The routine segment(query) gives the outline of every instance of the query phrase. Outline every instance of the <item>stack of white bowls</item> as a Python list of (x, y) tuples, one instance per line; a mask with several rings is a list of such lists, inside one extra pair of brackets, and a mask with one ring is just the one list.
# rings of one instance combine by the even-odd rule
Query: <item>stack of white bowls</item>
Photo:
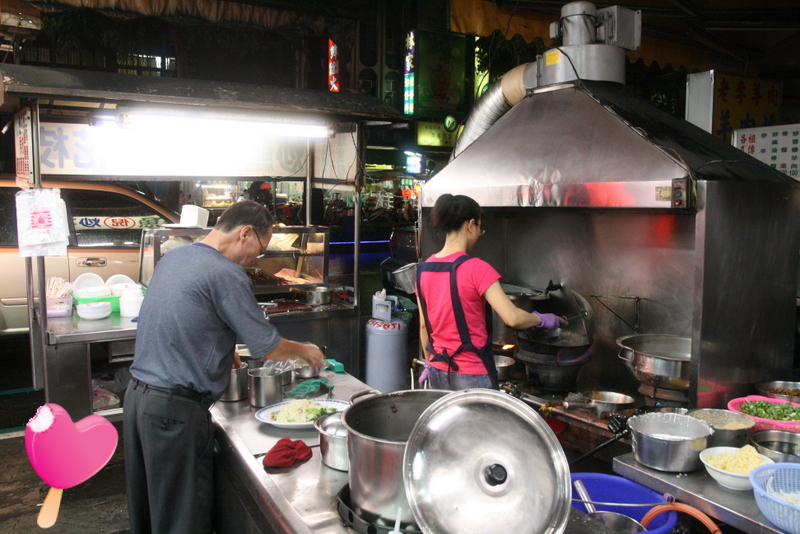
[(119, 300), (120, 310), (120, 315), (123, 317), (138, 317), (140, 308), (144, 297), (140, 288), (135, 288), (125, 289), (122, 293)]

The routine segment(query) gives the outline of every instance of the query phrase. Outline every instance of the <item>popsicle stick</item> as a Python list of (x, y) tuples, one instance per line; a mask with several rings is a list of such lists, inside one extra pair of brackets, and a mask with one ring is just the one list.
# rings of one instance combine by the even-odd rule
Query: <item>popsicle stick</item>
[(55, 524), (58, 516), (63, 490), (59, 488), (50, 487), (37, 517), (37, 523), (40, 528), (50, 528)]

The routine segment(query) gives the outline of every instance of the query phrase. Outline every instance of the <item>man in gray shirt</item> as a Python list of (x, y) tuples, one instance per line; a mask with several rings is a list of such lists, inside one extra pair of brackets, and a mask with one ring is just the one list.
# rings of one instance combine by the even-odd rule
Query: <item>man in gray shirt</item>
[(266, 319), (255, 298), (251, 282), (243, 268), (263, 253), (271, 238), (272, 217), (265, 207), (253, 201), (241, 201), (228, 208), (203, 242), (176, 248), (163, 256), (157, 265), (140, 311), (131, 381), (125, 396), (124, 437), (129, 513), (132, 533), (211, 533), (213, 501), (213, 432), (208, 407), (221, 396), (229, 381), (237, 336), (243, 340), (253, 355), (261, 354), (271, 360), (302, 359), (314, 366), (322, 366), (325, 358), (315, 345), (284, 340)]

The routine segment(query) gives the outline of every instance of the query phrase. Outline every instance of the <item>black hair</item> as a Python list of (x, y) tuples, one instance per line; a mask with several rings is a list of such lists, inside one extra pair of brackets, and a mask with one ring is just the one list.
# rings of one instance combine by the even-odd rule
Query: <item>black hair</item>
[(265, 206), (251, 200), (243, 200), (232, 205), (223, 212), (218, 219), (214, 228), (228, 234), (239, 226), (251, 225), (258, 234), (263, 234), (271, 230), (274, 220), (271, 214)]
[(436, 201), (430, 217), (431, 223), (433, 228), (446, 234), (460, 229), (464, 223), (472, 219), (477, 221), (481, 221), (483, 216), (483, 212), (479, 204), (473, 199), (464, 195), (443, 194)]

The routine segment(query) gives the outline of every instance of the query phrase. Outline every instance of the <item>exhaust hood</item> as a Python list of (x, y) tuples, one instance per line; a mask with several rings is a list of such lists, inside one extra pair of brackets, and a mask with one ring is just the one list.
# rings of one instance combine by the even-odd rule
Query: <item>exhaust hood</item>
[(648, 102), (628, 92), (624, 86), (606, 82), (583, 81), (544, 88), (523, 99), (500, 118), (422, 188), (422, 207), (431, 207), (441, 193), (457, 191), (472, 197), (484, 207), (562, 206), (572, 207), (696, 209), (693, 192), (696, 180), (728, 180), (793, 182), (790, 178), (685, 121), (660, 110)]
[(591, 2), (579, 1), (564, 5), (560, 20), (551, 27), (551, 37), (561, 37), (563, 44), (546, 52), (534, 62), (520, 65), (507, 73), (477, 101), (452, 154), (450, 163), (421, 189), (421, 207), (432, 207), (440, 194), (456, 191), (471, 196), (484, 207), (521, 207), (640, 208), (697, 211), (697, 181), (708, 180), (793, 182), (792, 179), (681, 119), (666, 113), (624, 88), (625, 50), (639, 46), (640, 14), (617, 6), (598, 10)]

